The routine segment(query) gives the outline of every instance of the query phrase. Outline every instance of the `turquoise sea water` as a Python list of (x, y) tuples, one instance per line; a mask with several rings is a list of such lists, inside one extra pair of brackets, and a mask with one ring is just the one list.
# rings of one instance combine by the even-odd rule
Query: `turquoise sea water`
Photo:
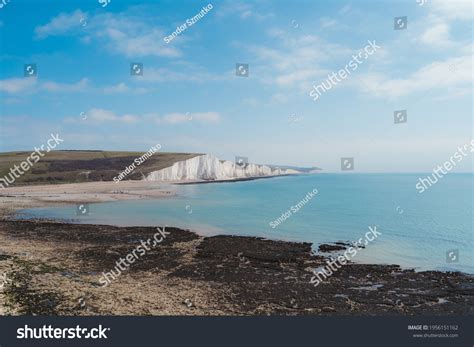
[[(414, 188), (419, 178), (427, 174), (324, 174), (292, 176), (233, 183), (174, 186), (178, 196), (159, 200), (129, 201), (95, 204), (90, 205), (90, 215), (76, 217), (76, 206), (24, 210), (26, 216), (73, 219), (79, 222), (122, 225), (174, 226), (188, 228), (204, 234), (229, 234), (259, 236), (274, 239), (313, 242), (316, 246), (320, 243), (340, 241), (355, 241), (364, 236), (370, 226), (376, 226), (381, 235), (355, 256), (354, 262), (389, 263), (422, 270), (456, 270), (474, 274), (473, 243), (473, 192), (474, 174), (450, 174), (421, 194)], [(319, 192), (296, 213), (275, 228), (269, 224), (301, 201), (307, 194), (315, 189)], [(452, 260), (447, 258), (447, 251), (458, 250), (458, 257)]]

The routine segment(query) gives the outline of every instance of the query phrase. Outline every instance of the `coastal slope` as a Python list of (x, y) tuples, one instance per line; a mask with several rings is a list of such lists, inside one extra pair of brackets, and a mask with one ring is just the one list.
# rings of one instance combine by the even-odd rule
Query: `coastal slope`
[[(13, 183), (4, 185), (9, 187), (31, 185), (55, 184), (111, 181), (128, 167), (135, 163), (136, 159), (145, 154), (144, 152), (126, 152), (91, 150), (64, 150), (49, 152), (28, 170), (14, 179)], [(202, 155), (198, 153), (173, 153), (160, 151), (154, 154), (148, 159), (136, 167), (124, 180), (140, 181), (150, 173), (171, 166), (176, 162)], [(16, 152), (0, 152), (0, 182), (6, 183), (1, 178), (10, 174), (11, 170), (26, 160), (31, 153), (26, 151)]]

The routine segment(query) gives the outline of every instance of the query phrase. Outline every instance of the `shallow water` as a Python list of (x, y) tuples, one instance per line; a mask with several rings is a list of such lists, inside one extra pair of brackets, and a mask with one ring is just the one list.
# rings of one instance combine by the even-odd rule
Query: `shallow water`
[[(370, 226), (376, 226), (381, 235), (353, 258), (355, 262), (386, 263), (396, 264), (421, 270), (435, 269), (442, 270), (453, 270), (474, 273), (473, 258), (473, 190), (474, 174), (450, 174), (420, 195), (415, 188), (418, 178), (427, 174), (320, 174), (282, 177), (243, 182), (176, 186), (178, 196), (159, 200), (127, 201), (89, 205), (90, 215), (76, 216), (76, 206), (24, 210), (25, 216), (71, 219), (84, 223), (123, 225), (143, 225), (156, 226), (167, 225), (187, 228), (206, 234), (229, 234), (259, 236), (275, 239), (313, 242), (315, 244), (338, 241), (355, 241), (364, 236)], [(297, 204), (314, 188), (319, 192), (295, 213), (273, 229), (270, 223)], [(447, 252), (458, 249), (459, 255), (455, 260), (447, 259)]]

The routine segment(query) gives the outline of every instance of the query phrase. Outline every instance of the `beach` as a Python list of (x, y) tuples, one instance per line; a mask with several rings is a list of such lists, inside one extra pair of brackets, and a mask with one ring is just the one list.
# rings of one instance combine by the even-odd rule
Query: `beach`
[(0, 200), (1, 202), (0, 215), (3, 216), (9, 215), (20, 209), (39, 207), (64, 205), (65, 204), (94, 203), (164, 197), (173, 195), (174, 191), (171, 185), (156, 182), (136, 181), (129, 180), (123, 181), (118, 184), (112, 181), (62, 184), (38, 185), (19, 186), (11, 187), (0, 190)]
[[(272, 240), (255, 237), (224, 235), (205, 237), (184, 229), (165, 227), (169, 234), (164, 241), (149, 251), (107, 286), (102, 286), (99, 280), (103, 273), (113, 269), (118, 259), (124, 257), (139, 244), (156, 233), (156, 227), (122, 227), (65, 223), (58, 221), (13, 221), (7, 219), (17, 209), (52, 205), (102, 202), (129, 199), (165, 198), (174, 194), (172, 187), (155, 183), (123, 181), (118, 192), (116, 183), (111, 182), (7, 188), (1, 192), (2, 220), (0, 224), (0, 273), (5, 273), (7, 280), (1, 289), (0, 300), (0, 314), (15, 315), (31, 314), (68, 315), (360, 315), (471, 314), (474, 301), (474, 281), (472, 276), (458, 272), (425, 271), (417, 272), (394, 265), (360, 264), (349, 262), (316, 288), (311, 282), (312, 270), (324, 265), (328, 257), (327, 253), (315, 253), (310, 243)], [(331, 250), (330, 245), (320, 245), (320, 249)]]

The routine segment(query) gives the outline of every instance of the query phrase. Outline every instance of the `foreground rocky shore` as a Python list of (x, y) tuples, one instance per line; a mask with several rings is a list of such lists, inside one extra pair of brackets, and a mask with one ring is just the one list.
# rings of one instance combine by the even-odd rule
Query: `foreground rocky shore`
[(311, 285), (312, 269), (325, 265), (325, 257), (311, 252), (311, 244), (265, 240), (260, 238), (229, 236), (201, 237), (189, 231), (167, 227), (168, 236), (145, 254), (106, 287), (99, 282), (101, 276), (115, 267), (116, 261), (127, 256), (141, 241), (153, 237), (158, 229), (150, 227), (118, 227), (99, 225), (84, 225), (34, 221), (0, 221), (0, 276), (4, 275), (0, 284), (0, 314), (95, 315), (355, 315), (473, 314), (474, 302), (474, 278), (469, 275), (450, 272), (401, 270), (397, 265), (363, 265), (351, 263), (345, 265), (317, 287)]

